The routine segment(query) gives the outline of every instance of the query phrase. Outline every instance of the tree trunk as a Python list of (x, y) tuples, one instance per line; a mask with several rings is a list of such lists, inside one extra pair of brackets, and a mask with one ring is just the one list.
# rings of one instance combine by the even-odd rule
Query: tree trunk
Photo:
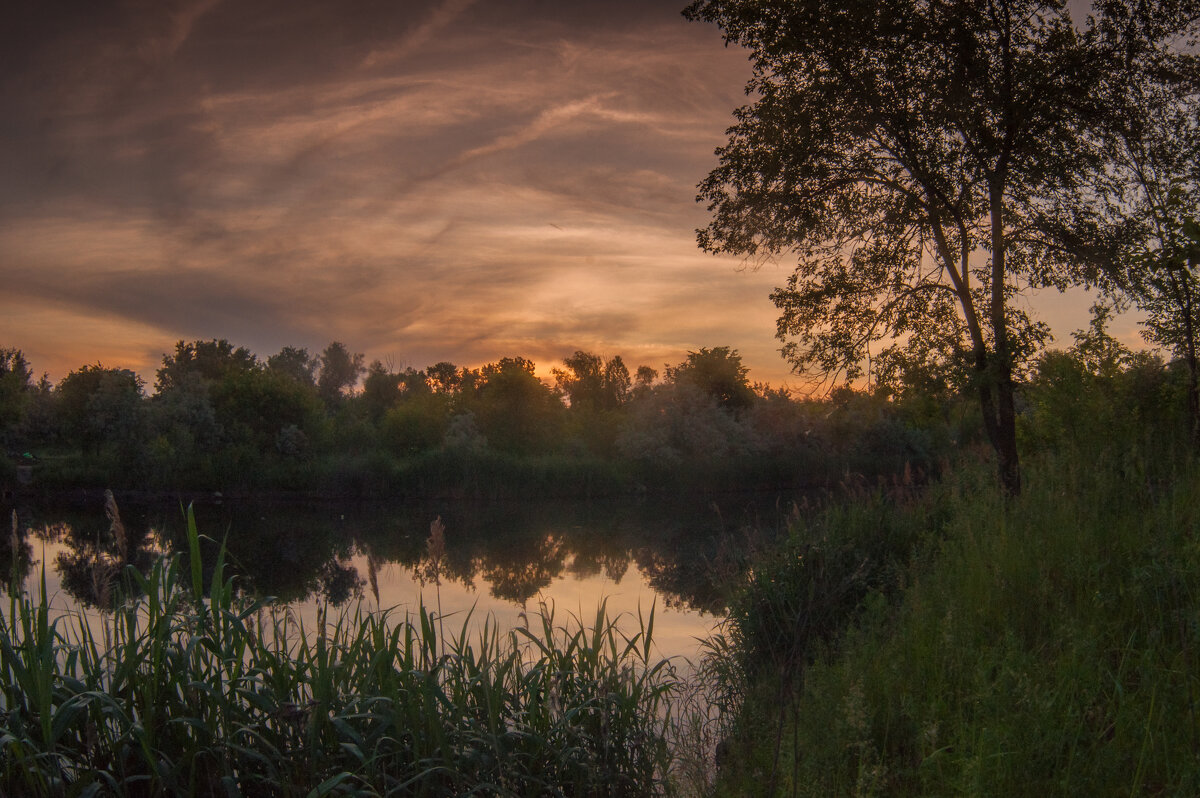
[(986, 358), (977, 358), (976, 365), (981, 410), (988, 439), (997, 457), (998, 473), (1002, 488), (1007, 496), (1014, 497), (1020, 494), (1022, 485), (1019, 458), (1016, 439), (1014, 389), (1009, 369), (1000, 364), (994, 363), (989, 364)]
[(1002, 486), (1006, 494), (1013, 498), (1021, 493), (1022, 483), (1016, 435), (1014, 388), (1011, 376), (1011, 370), (1005, 363), (1002, 368), (1002, 373), (997, 375), (997, 439), (994, 444), (998, 458), (999, 474)]
[(1191, 440), (1194, 448), (1200, 448), (1200, 379), (1198, 379), (1198, 369), (1193, 310), (1193, 301), (1191, 289), (1185, 276), (1183, 283), (1185, 303), (1185, 350), (1188, 369), (1188, 398), (1191, 429)]
[(1003, 212), (1004, 208), (1004, 165), (1001, 163), (992, 179), (990, 189), (991, 241), (991, 284), (990, 319), (994, 341), (994, 356), (984, 378), (995, 386), (996, 396), (995, 435), (992, 442), (997, 455), (1001, 485), (1007, 496), (1014, 497), (1021, 493), (1021, 473), (1016, 438), (1014, 387), (1012, 378), (1013, 360), (1009, 340), (1005, 305), (1006, 247)]

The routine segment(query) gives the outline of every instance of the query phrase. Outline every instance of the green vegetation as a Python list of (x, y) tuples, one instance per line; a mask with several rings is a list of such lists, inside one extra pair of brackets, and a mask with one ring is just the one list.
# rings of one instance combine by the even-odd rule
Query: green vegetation
[[(720, 163), (698, 187), (713, 219), (698, 235), (700, 247), (715, 253), (796, 259), (788, 283), (774, 292), (782, 351), (797, 370), (835, 378), (870, 373), (877, 360), (955, 361), (968, 366), (978, 409), (1007, 492), (1021, 491), (1017, 396), (1023, 367), (1049, 338), (1050, 328), (1029, 315), (1020, 297), (1031, 289), (1105, 285), (1155, 300), (1177, 331), (1186, 330), (1193, 365), (1195, 345), (1194, 279), (1177, 263), (1185, 248), (1174, 229), (1184, 218), (1162, 202), (1172, 181), (1186, 186), (1187, 204), (1200, 200), (1200, 129), (1194, 112), (1200, 93), (1200, 60), (1188, 45), (1200, 30), (1200, 5), (1191, 1), (1145, 3), (1020, 0), (948, 3), (910, 0), (849, 4), (819, 0), (692, 0), (684, 16), (718, 24), (727, 43), (744, 47), (754, 69), (727, 144), (716, 151)], [(1154, 264), (1132, 258), (1139, 248)]]
[(950, 430), (942, 417), (880, 393), (842, 392), (832, 399), (802, 399), (751, 381), (737, 351), (728, 347), (702, 348), (658, 378), (655, 370), (642, 365), (634, 381), (621, 358), (577, 351), (552, 370), (554, 385), (537, 377), (533, 361), (510, 356), (473, 370), (442, 361), (427, 368), (393, 370), (376, 360), (364, 369), (362, 357), (335, 341), (318, 358), (291, 346), (264, 360), (224, 340), (179, 342), (172, 354), (165, 355), (150, 397), (137, 374), (96, 364), (73, 371), (55, 385), (31, 383), (31, 370), (18, 350), (0, 351), (0, 433), (9, 455), (0, 476), (6, 489), (15, 482), (14, 458), (29, 451), (35, 489), (85, 488), (148, 491), (219, 491), (227, 495), (272, 491), (341, 497), (450, 497), (610, 496), (635, 493), (827, 486), (839, 484), (850, 471), (872, 479), (908, 468), (927, 476), (960, 443), (978, 433), (967, 426)]
[(1020, 432), (1030, 478), (1020, 499), (1007, 498), (982, 461), (961, 460), (936, 484), (917, 492), (903, 485), (867, 493), (812, 518), (797, 518), (787, 541), (756, 561), (707, 664), (726, 708), (730, 735), (718, 792), (730, 795), (1193, 795), (1200, 791), (1200, 536), (1200, 469), (1190, 445), (1186, 370), (1127, 350), (1107, 335), (1102, 311), (1070, 350), (1043, 355), (1024, 393)]
[[(672, 773), (727, 795), (1200, 795), (1200, 293), (1198, 54), (1182, 45), (1200, 29), (1200, 3), (1095, 2), (1087, 19), (1073, 20), (1067, 2), (939, 3), (892, 0), (856, 4), (694, 0), (684, 14), (720, 24), (727, 42), (748, 47), (755, 72), (718, 166), (699, 188), (714, 218), (698, 239), (711, 252), (798, 258), (788, 284), (774, 293), (784, 354), (798, 371), (864, 383), (813, 401), (751, 382), (736, 349), (703, 348), (663, 371), (577, 350), (544, 382), (526, 357), (506, 357), (475, 370), (445, 362), (395, 371), (334, 341), (318, 357), (291, 346), (264, 360), (223, 340), (179, 342), (146, 398), (138, 375), (96, 364), (36, 385), (21, 351), (0, 348), (0, 439), (11, 454), (0, 473), (6, 491), (32, 469), (36, 485), (458, 497), (712, 491), (738, 487), (838, 486), (825, 508), (798, 507), (787, 537), (752, 560), (689, 691), (650, 651), (653, 613), (629, 639), (599, 609), (593, 625), (483, 633), (446, 640), (440, 611), (395, 623), (385, 615), (341, 615), (299, 635), (261, 603), (239, 604), (219, 556), (206, 597), (194, 528), (189, 578), (179, 557), (125, 572), (132, 601), (102, 615), (103, 645), (86, 623), (54, 618), (14, 590), (0, 628), (4, 790), (44, 795), (105, 790), (144, 793), (656, 794), (673, 789)], [(1045, 351), (1050, 329), (1024, 311), (1023, 293), (1098, 285), (1115, 306), (1136, 301), (1146, 313), (1147, 337), (1178, 359), (1131, 351), (1109, 336), (1104, 306), (1067, 351)], [(12, 585), (33, 560), (14, 535)], [(502, 590), (520, 597), (530, 580), (515, 579)]]
[(376, 795), (650, 795), (664, 792), (671, 762), (669, 698), (679, 683), (671, 663), (651, 658), (654, 610), (626, 637), (600, 606), (590, 625), (579, 618), (560, 626), (549, 609), (534, 626), (502, 634), (489, 623), (476, 635), (443, 636), (443, 619), (423, 609), (417, 618), (365, 613), (322, 614), (315, 629), (301, 630), (293, 617), (265, 601), (239, 602), (220, 555), (205, 585), (194, 521), (190, 528), (190, 556), (161, 559), (147, 574), (125, 569), (135, 600), (112, 599), (111, 608), (89, 623), (80, 616), (52, 618), (47, 606), (13, 590), (0, 620), (0, 793), (15, 795)]

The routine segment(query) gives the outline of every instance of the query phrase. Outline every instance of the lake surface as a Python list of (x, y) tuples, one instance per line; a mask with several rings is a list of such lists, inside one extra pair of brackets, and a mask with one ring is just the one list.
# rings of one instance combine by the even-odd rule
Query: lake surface
[[(622, 616), (621, 627), (635, 632), (638, 614), (655, 609), (655, 643), (661, 655), (694, 659), (700, 643), (722, 616), (727, 586), (741, 574), (747, 553), (779, 533), (792, 506), (791, 498), (776, 494), (731, 494), (682, 498), (606, 501), (367, 503), (224, 501), (211, 498), (192, 504), (199, 531), (205, 536), (205, 564), (215, 562), (219, 541), (225, 541), (236, 586), (245, 594), (270, 595), (291, 606), (310, 629), (321, 606), (333, 606), (416, 614), (422, 605), (435, 612), (440, 602), (446, 630), (475, 629), (489, 616), (502, 630), (537, 621), (536, 614), (552, 607), (559, 625), (573, 615), (590, 623), (602, 602), (611, 617)], [(6, 521), (14, 508), (18, 518), (18, 568), (24, 589), (38, 595), (42, 565), (52, 606), (96, 618), (111, 594), (111, 578), (124, 560), (145, 571), (163, 552), (186, 549), (185, 510), (180, 502), (135, 503), (116, 496), (125, 535), (125, 559), (105, 513), (104, 498), (97, 496), (69, 504), (5, 507)], [(444, 555), (432, 556), (429, 543), (435, 519), (443, 526)], [(3, 574), (12, 574), (12, 540), (0, 547)]]

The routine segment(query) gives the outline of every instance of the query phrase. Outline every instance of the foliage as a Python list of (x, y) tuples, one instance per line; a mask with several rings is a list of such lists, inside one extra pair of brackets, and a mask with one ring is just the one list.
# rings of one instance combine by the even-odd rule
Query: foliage
[(703, 348), (696, 352), (689, 352), (686, 360), (674, 367), (668, 367), (666, 377), (668, 382), (676, 384), (688, 384), (714, 399), (722, 408), (729, 410), (740, 410), (749, 407), (754, 402), (754, 394), (747, 377), (748, 369), (743, 366), (738, 351), (727, 347), (716, 347), (711, 349)]
[(1072, 349), (1043, 355), (1026, 393), (1030, 411), (1022, 418), (1022, 442), (1032, 478), (1018, 501), (1004, 495), (977, 464), (963, 457), (923, 491), (868, 495), (796, 518), (786, 542), (758, 557), (704, 668), (717, 676), (732, 718), (718, 795), (1193, 794), (1200, 784), (1194, 702), (1200, 688), (1200, 671), (1194, 667), (1200, 646), (1200, 561), (1193, 520), (1200, 511), (1200, 473), (1180, 431), (1184, 425), (1181, 377), (1152, 356), (1127, 350), (1107, 332), (1108, 309), (1097, 306), (1090, 328), (1077, 332)]
[(627, 400), (631, 384), (629, 372), (620, 356), (615, 356), (606, 361), (596, 354), (577, 350), (573, 355), (563, 360), (565, 369), (552, 369), (558, 391), (566, 396), (572, 409), (596, 411), (616, 409)]
[(462, 376), (457, 366), (447, 361), (441, 361), (428, 367), (426, 373), (432, 389), (441, 393), (451, 393), (457, 390), (461, 383)]
[(105, 368), (97, 363), (95, 366), (85, 366), (68, 374), (59, 384), (55, 392), (60, 423), (65, 433), (83, 449), (95, 452), (105, 442), (115, 443), (127, 450), (136, 443), (141, 434), (142, 398), (142, 380), (138, 375), (127, 369)]
[(797, 370), (855, 379), (881, 344), (886, 352), (915, 343), (949, 353), (968, 352), (987, 434), (998, 457), (1001, 480), (1011, 494), (1020, 491), (1013, 370), (1045, 341), (1049, 329), (1029, 318), (1012, 300), (1025, 288), (1060, 287), (1084, 275), (1085, 259), (1061, 241), (1058, 207), (1078, 195), (1080, 185), (1105, 167), (1096, 144), (1111, 103), (1122, 100), (1133, 82), (1183, 84), (1196, 72), (1143, 71), (1144, 63), (1123, 57), (1134, 48), (1153, 48), (1191, 27), (1197, 16), (1193, 4), (1102, 4), (1079, 30), (1061, 2), (963, 3), (907, 2), (859, 3), (696, 0), (684, 14), (719, 24), (728, 42), (749, 47), (755, 71), (747, 90), (756, 102), (737, 111), (729, 142), (717, 152), (721, 163), (699, 187), (714, 220), (698, 234), (702, 248), (754, 257), (794, 255), (799, 262), (787, 285), (774, 293), (785, 354)]
[(256, 369), (247, 371), (230, 373), (211, 387), (212, 405), (228, 441), (248, 442), (260, 451), (269, 451), (274, 445), (281, 430), (288, 427), (294, 427), (300, 430), (315, 430), (322, 414), (321, 404), (311, 387), (272, 370)]
[(462, 418), (451, 415), (452, 407), (446, 394), (426, 392), (407, 397), (390, 408), (380, 423), (380, 432), (388, 446), (398, 454), (429, 451), (444, 442), (453, 418)]
[(15, 436), (17, 427), (24, 419), (27, 413), (33, 387), (31, 383), (32, 372), (21, 350), (13, 348), (0, 348), (0, 444), (8, 444)]
[(1028, 405), (1020, 427), (1023, 444), (1034, 450), (1079, 451), (1081, 446), (1100, 446), (1106, 450), (1126, 447), (1132, 442), (1149, 447), (1167, 447), (1184, 432), (1185, 387), (1180, 381), (1181, 373), (1166, 368), (1160, 358), (1152, 353), (1132, 351), (1111, 336), (1107, 329), (1112, 310), (1102, 305), (1095, 305), (1089, 329), (1074, 332), (1075, 345), (1064, 351), (1047, 352), (1039, 358), (1034, 374), (1024, 392)]
[(441, 619), (422, 608), (415, 618), (363, 613), (321, 616), (316, 629), (304, 630), (265, 602), (239, 603), (219, 555), (206, 585), (194, 523), (190, 525), (190, 556), (161, 561), (146, 575), (127, 569), (141, 596), (100, 617), (104, 637), (79, 616), (53, 618), (45, 601), (10, 593), (8, 613), (0, 615), (0, 685), (6, 710), (0, 721), (0, 784), (6, 794), (53, 795), (98, 789), (109, 794), (402, 794), (439, 795), (484, 791), (494, 795), (652, 795), (664, 792), (672, 755), (666, 741), (667, 703), (678, 682), (671, 664), (651, 657), (655, 612), (639, 617), (637, 631), (627, 636), (601, 606), (590, 625), (579, 618), (559, 626), (551, 607), (544, 610), (538, 624), (503, 635), (490, 622), (476, 635), (440, 640)]
[(225, 339), (213, 339), (208, 341), (177, 342), (174, 355), (164, 355), (163, 364), (156, 374), (156, 391), (162, 393), (181, 386), (194, 376), (207, 384), (221, 379), (231, 373), (251, 371), (259, 366), (255, 355), (244, 347), (235, 347)]
[[(1139, 307), (1146, 313), (1144, 334), (1149, 341), (1166, 347), (1184, 362), (1188, 373), (1188, 393), (1193, 441), (1200, 447), (1200, 282), (1196, 271), (1200, 264), (1200, 229), (1194, 216), (1200, 202), (1200, 141), (1200, 125), (1193, 124), (1193, 168), (1191, 197), (1178, 185), (1171, 186), (1166, 197), (1156, 204), (1152, 200), (1150, 214), (1156, 246), (1143, 245), (1130, 256), (1129, 284)], [(1153, 194), (1148, 177), (1142, 191)]]
[[(1200, 638), (1194, 619), (1200, 602), (1200, 559), (1188, 519), (1200, 508), (1200, 484), (1190, 466), (1159, 487), (1126, 478), (1113, 459), (1099, 464), (1051, 456), (1035, 463), (1031, 489), (1015, 507), (975, 478), (947, 486), (948, 510), (931, 530), (946, 540), (912, 575), (899, 606), (868, 599), (860, 624), (806, 670), (794, 705), (771, 717), (759, 749), (739, 775), (753, 780), (730, 789), (736, 794), (769, 794), (760, 786), (771, 782), (772, 751), (779, 750), (776, 785), (780, 794), (833, 795), (1193, 794), (1200, 785), (1194, 703), (1200, 683), (1194, 666)], [(778, 693), (768, 692), (773, 707), (783, 706)]]
[(285, 346), (276, 354), (268, 357), (266, 365), (269, 370), (285, 375), (304, 385), (315, 387), (316, 383), (315, 373), (319, 363), (317, 359), (309, 354), (308, 349), (289, 346)]
[(535, 375), (533, 362), (521, 357), (502, 359), (484, 366), (471, 398), (464, 406), (474, 412), (479, 431), (486, 437), (489, 446), (502, 451), (525, 453), (550, 450), (560, 438), (558, 429), (564, 407), (557, 395)]
[(908, 469), (921, 476), (933, 473), (940, 458), (966, 438), (952, 429), (956, 396), (914, 387), (897, 396), (840, 394), (816, 400), (751, 382), (738, 350), (723, 346), (693, 350), (659, 382), (655, 369), (641, 366), (634, 386), (622, 359), (577, 350), (556, 372), (557, 390), (538, 377), (533, 361), (513, 356), (470, 370), (446, 362), (396, 371), (375, 360), (358, 393), (343, 393), (333, 405), (322, 401), (315, 383), (305, 378), (305, 351), (288, 347), (264, 365), (249, 351), (219, 340), (180, 343), (161, 371), (167, 386), (148, 398), (130, 390), (119, 403), (109, 391), (88, 408), (99, 372), (88, 366), (56, 389), (44, 383), (29, 391), (29, 412), (22, 433), (39, 456), (35, 482), (49, 488), (106, 485), (154, 490), (295, 491), (335, 496), (470, 494), (495, 496), (644, 491), (694, 491), (733, 487), (774, 488), (836, 484), (850, 472), (872, 479)]
[(618, 450), (626, 457), (660, 466), (677, 467), (685, 463), (696, 465), (713, 463), (761, 452), (764, 443), (749, 426), (724, 409), (717, 398), (690, 382), (685, 382), (661, 387), (631, 407), (617, 441)]
[(320, 368), (317, 380), (317, 386), (320, 396), (331, 406), (336, 405), (348, 392), (352, 390), (365, 370), (363, 365), (364, 357), (361, 353), (351, 353), (342, 342), (334, 341), (325, 348), (319, 357)]

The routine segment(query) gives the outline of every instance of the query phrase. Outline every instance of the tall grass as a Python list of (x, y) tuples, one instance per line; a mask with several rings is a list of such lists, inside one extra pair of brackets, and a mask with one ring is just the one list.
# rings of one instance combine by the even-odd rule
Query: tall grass
[(465, 620), (457, 637), (442, 639), (441, 618), (423, 608), (414, 616), (364, 612), (320, 613), (314, 630), (267, 601), (239, 602), (224, 569), (224, 551), (205, 585), (195, 524), (189, 514), (190, 555), (163, 559), (145, 575), (128, 568), (140, 599), (120, 602), (105, 616), (102, 641), (79, 616), (50, 617), (43, 573), (41, 599), (12, 590), (0, 626), (0, 794), (17, 795), (360, 795), (653, 795), (668, 791), (670, 698), (679, 684), (673, 665), (652, 655), (653, 609), (626, 635), (601, 607), (590, 623), (576, 617), (560, 624), (549, 608), (534, 627), (502, 633), (488, 621), (472, 635)]
[[(815, 576), (822, 568), (774, 567), (774, 577), (791, 572), (792, 585), (780, 589), (791, 600), (771, 603), (799, 629), (815, 630), (775, 675), (749, 677), (739, 720), (747, 744), (725, 771), (724, 790), (735, 795), (1200, 795), (1200, 471), (1190, 458), (1131, 447), (1087, 458), (1049, 453), (1030, 459), (1025, 494), (1007, 502), (983, 472), (965, 469), (912, 506), (897, 506), (871, 523), (882, 540), (907, 526), (915, 531), (908, 552), (897, 551), (894, 589), (885, 578), (843, 594), (841, 627), (812, 626), (806, 611), (824, 606), (795, 585), (826, 585)], [(738, 624), (735, 663), (747, 663), (747, 652), (772, 650), (756, 636), (757, 621)], [(830, 540), (864, 527), (853, 522), (869, 512), (862, 508), (828, 519)], [(833, 584), (855, 584), (852, 556)]]

